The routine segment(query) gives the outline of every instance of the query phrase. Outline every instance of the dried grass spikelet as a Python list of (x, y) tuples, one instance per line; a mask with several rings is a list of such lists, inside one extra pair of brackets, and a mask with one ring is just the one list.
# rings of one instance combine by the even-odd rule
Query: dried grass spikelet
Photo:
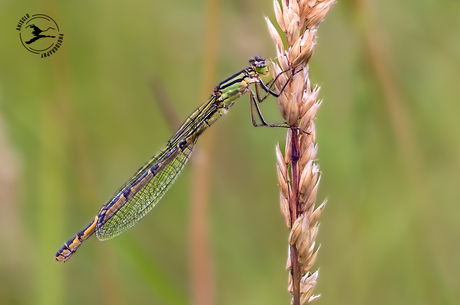
[[(316, 128), (314, 122), (316, 113), (321, 103), (317, 100), (320, 87), (311, 88), (308, 70), (308, 63), (313, 54), (316, 43), (317, 28), (336, 0), (274, 0), (274, 9), (277, 23), (283, 33), (287, 45), (283, 45), (283, 38), (270, 20), (266, 18), (269, 31), (276, 48), (278, 63), (273, 64), (274, 75), (279, 77), (274, 85), (279, 92), (287, 82), (285, 89), (278, 99), (278, 103), (280, 111), (287, 124), (295, 128), (288, 129), (284, 156), (278, 144), (276, 148), (278, 180), (280, 188), (280, 208), (287, 227), (290, 231), (289, 238), (289, 253), (286, 268), (289, 272), (288, 289), (292, 296), (293, 305), (307, 304), (318, 297), (312, 294), (318, 277), (318, 271), (311, 273), (310, 271), (316, 259), (319, 248), (315, 242), (319, 227), (319, 218), (325, 206), (326, 200), (317, 207), (316, 200), (321, 174), (318, 166), (315, 160), (318, 147), (316, 143)], [(309, 133), (299, 133), (299, 129)]]

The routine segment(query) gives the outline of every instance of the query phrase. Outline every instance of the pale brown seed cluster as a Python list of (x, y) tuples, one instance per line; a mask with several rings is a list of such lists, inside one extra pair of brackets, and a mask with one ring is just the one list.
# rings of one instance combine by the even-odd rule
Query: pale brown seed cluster
[(280, 187), (280, 201), (281, 211), (287, 226), (290, 230), (289, 241), (289, 254), (286, 268), (289, 272), (288, 290), (292, 296), (292, 303), (296, 305), (305, 304), (319, 297), (313, 295), (313, 289), (316, 283), (318, 271), (311, 274), (310, 270), (315, 262), (319, 247), (315, 247), (315, 240), (318, 232), (320, 215), (325, 206), (326, 200), (316, 208), (316, 200), (320, 177), (319, 168), (315, 161), (317, 150), (314, 119), (321, 102), (317, 101), (319, 87), (311, 88), (307, 64), (312, 56), (316, 40), (317, 28), (326, 14), (335, 2), (335, 0), (282, 0), (280, 5), (278, 0), (274, 0), (274, 7), (277, 22), (285, 36), (287, 47), (284, 46), (282, 38), (273, 24), (266, 18), (270, 33), (276, 47), (278, 63), (273, 64), (274, 75), (279, 77), (275, 83), (277, 90), (282, 90), (283, 86), (287, 83), (278, 100), (279, 107), (282, 115), (289, 126), (296, 127), (288, 130), (284, 157), (278, 145), (276, 149), (278, 179)]

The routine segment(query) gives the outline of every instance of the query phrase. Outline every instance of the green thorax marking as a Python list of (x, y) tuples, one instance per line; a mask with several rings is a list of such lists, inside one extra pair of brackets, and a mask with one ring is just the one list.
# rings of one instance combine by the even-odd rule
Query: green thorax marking
[(224, 107), (228, 108), (232, 106), (234, 101), (244, 94), (248, 92), (250, 85), (256, 83), (261, 82), (261, 77), (267, 75), (269, 72), (269, 68), (263, 59), (256, 57), (249, 61), (250, 66), (238, 73), (232, 76), (226, 80), (220, 83), (215, 89), (216, 94), (218, 94), (218, 100), (224, 104)]

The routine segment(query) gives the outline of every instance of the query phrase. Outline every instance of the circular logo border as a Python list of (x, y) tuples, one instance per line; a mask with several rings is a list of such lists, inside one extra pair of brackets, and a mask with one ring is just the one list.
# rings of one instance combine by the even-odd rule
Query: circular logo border
[[(58, 25), (54, 19), (47, 15), (43, 14), (35, 14), (29, 17), (29, 14), (26, 14), (19, 22), (16, 29), (20, 32), (19, 35), (20, 40), (25, 49), (32, 53), (41, 55), (41, 58), (47, 57), (53, 54), (58, 50), (62, 43), (64, 35), (61, 33)], [(21, 30), (25, 27), (32, 21), (38, 19), (44, 19), (54, 25), (53, 29), (57, 30), (57, 33), (48, 47), (41, 49), (37, 49), (30, 47), (32, 46), (27, 46), (23, 40), (23, 36)]]

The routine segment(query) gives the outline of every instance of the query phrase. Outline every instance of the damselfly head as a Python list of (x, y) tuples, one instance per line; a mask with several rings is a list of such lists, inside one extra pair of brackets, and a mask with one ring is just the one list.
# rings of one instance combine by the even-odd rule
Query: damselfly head
[(269, 72), (269, 67), (266, 63), (264, 58), (263, 60), (262, 58), (256, 56), (256, 57), (250, 59), (249, 62), (250, 66), (254, 68), (255, 71), (259, 74), (265, 75), (266, 74)]

